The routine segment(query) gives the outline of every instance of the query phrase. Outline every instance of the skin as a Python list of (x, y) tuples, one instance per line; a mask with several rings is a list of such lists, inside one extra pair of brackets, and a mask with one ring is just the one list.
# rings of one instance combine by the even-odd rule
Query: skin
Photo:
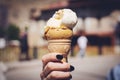
[(43, 69), (40, 75), (41, 79), (44, 80), (70, 80), (72, 77), (70, 73), (70, 64), (66, 63), (67, 62), (63, 62), (55, 57), (57, 56), (56, 55), (61, 53), (57, 53), (51, 54), (52, 53), (45, 55), (42, 57)]

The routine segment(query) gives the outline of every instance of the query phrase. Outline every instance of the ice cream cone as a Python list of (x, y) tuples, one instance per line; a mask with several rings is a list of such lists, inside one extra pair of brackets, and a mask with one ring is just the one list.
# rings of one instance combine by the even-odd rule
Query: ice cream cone
[(70, 50), (71, 44), (71, 40), (69, 39), (59, 39), (55, 40), (48, 40), (48, 49), (50, 53), (57, 52), (62, 54), (63, 56), (63, 60), (61, 61), (66, 62), (67, 62), (67, 57)]

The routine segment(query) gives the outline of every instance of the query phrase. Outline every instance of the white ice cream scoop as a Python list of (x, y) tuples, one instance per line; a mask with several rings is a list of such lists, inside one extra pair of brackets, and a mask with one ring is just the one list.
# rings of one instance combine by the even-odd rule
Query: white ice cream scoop
[(66, 26), (72, 29), (76, 24), (77, 22), (77, 16), (75, 12), (74, 12), (70, 9), (64, 9), (63, 17), (62, 18), (62, 22), (61, 23)]
[(76, 25), (77, 21), (77, 16), (75, 12), (74, 12), (70, 9), (61, 9), (57, 11), (56, 11), (54, 15), (53, 14), (52, 18), (49, 19), (46, 26), (53, 27), (60, 27), (62, 25), (67, 27), (71, 29)]

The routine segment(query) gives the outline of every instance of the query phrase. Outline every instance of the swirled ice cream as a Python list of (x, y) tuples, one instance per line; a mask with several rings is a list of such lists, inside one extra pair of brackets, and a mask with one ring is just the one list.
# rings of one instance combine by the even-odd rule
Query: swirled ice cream
[(44, 35), (47, 40), (58, 39), (70, 39), (71, 38), (73, 33), (72, 30), (75, 25), (76, 25), (77, 21), (77, 16), (75, 12), (74, 12), (70, 9), (61, 9), (57, 11), (56, 11), (54, 15), (48, 20), (46, 25), (45, 28), (45, 35)]

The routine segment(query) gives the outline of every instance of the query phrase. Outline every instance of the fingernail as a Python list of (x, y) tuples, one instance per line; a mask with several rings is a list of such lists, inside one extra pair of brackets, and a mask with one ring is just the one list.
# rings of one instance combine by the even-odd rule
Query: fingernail
[(56, 55), (56, 57), (58, 60), (62, 60), (63, 59), (63, 55), (58, 55), (60, 54)]
[(75, 69), (71, 64), (70, 67), (70, 71), (73, 71)]

